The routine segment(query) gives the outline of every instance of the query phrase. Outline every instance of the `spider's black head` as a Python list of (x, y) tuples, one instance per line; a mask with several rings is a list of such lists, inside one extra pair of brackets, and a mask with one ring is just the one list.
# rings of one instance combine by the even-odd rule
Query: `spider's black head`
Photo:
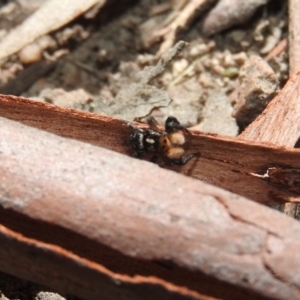
[(171, 133), (176, 131), (177, 130), (186, 130), (175, 117), (171, 116), (169, 116), (166, 120), (165, 125), (165, 129), (167, 133)]

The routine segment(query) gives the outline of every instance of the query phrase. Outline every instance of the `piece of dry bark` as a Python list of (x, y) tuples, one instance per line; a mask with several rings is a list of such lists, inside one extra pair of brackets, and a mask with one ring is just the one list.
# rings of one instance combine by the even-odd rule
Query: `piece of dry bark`
[[(26, 20), (21, 25), (10, 32), (0, 43), (0, 61), (8, 56), (17, 52), (30, 43), (39, 37), (55, 30), (66, 24), (85, 12), (95, 4), (99, 3), (99, 0), (67, 0), (63, 1), (57, 0), (51, 0), (46, 2)], [(102, 6), (105, 4), (106, 0), (101, 0)]]
[(244, 140), (271, 143), (280, 146), (294, 147), (300, 135), (299, 127), (300, 121), (300, 103), (299, 100), (300, 71), (290, 78), (284, 87), (270, 103), (260, 116), (242, 132), (239, 138)]
[[(270, 142), (280, 145), (294, 147), (299, 137), (299, 129), (300, 113), (299, 92), (298, 88), (300, 81), (299, 70), (288, 82), (280, 93), (269, 105), (260, 117), (251, 124), (240, 136), (240, 138), (250, 140)], [(299, 61), (295, 54), (299, 48), (299, 38), (300, 32), (298, 24), (296, 21), (297, 16), (294, 11), (298, 4), (297, 4), (292, 1), (289, 4), (289, 11), (291, 22), (289, 27), (290, 33), (290, 64), (290, 74), (300, 69)], [(296, 215), (297, 205), (290, 203), (286, 203), (281, 209), (287, 214), (294, 217)], [(296, 34), (295, 37), (292, 35)]]
[(0, 270), (31, 280), (48, 285), (64, 292), (75, 294), (88, 299), (185, 299), (208, 299), (212, 297), (227, 299), (300, 299), (300, 283), (297, 276), (300, 266), (296, 256), (300, 249), (300, 224), (275, 211), (197, 180), (160, 168), (153, 164), (130, 158), (108, 150), (50, 134), (0, 117), (0, 173), (5, 174), (0, 181)]
[(240, 84), (235, 89), (230, 96), (230, 101), (234, 107), (232, 115), (237, 121), (239, 127), (243, 129), (249, 125), (257, 116), (261, 114), (269, 102), (273, 99), (277, 92), (279, 83), (276, 75), (270, 66), (261, 58), (257, 56), (251, 56), (241, 69), (239, 76)]
[[(205, 134), (195, 131), (192, 136), (187, 136), (187, 153), (200, 152), (199, 157), (192, 160), (184, 166), (175, 166), (169, 167), (183, 174), (197, 178), (252, 199), (258, 202), (265, 203), (300, 202), (300, 191), (298, 185), (300, 165), (300, 153), (298, 149), (278, 147), (271, 144), (262, 144), (211, 134)], [(40, 102), (32, 101), (23, 98), (1, 95), (0, 100), (0, 116), (15, 120), (34, 127), (49, 131), (62, 136), (76, 139), (119, 152), (130, 155), (132, 151), (127, 142), (129, 136), (131, 132), (124, 121), (72, 109), (63, 108)], [(273, 176), (275, 168), (277, 176)], [(273, 174), (271, 177), (269, 172)]]
[(246, 1), (234, 0), (220, 0), (217, 4), (208, 14), (205, 18), (202, 25), (202, 31), (204, 35), (209, 36), (231, 27), (231, 26), (245, 23), (255, 12), (259, 7), (267, 3), (269, 0), (250, 0)]
[[(297, 13), (300, 9), (300, 5), (299, 1), (291, 0), (288, 2), (289, 12), (289, 66), (290, 70), (289, 71), (290, 76), (300, 69), (300, 61), (299, 57), (300, 45), (300, 27)], [(287, 203), (281, 207), (281, 210), (288, 215), (295, 217), (297, 216), (298, 207), (299, 205), (292, 203)]]

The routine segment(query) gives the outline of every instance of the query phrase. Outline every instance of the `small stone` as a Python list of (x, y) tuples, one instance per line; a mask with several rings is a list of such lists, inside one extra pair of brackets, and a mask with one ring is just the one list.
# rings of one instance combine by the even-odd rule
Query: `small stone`
[(35, 42), (40, 46), (41, 49), (45, 50), (46, 49), (50, 49), (48, 48), (52, 49), (57, 47), (57, 43), (52, 37), (48, 35), (45, 35), (41, 37)]
[(45, 99), (45, 101), (59, 106), (70, 108), (74, 108), (74, 107), (79, 109), (90, 110), (88, 109), (93, 101), (93, 100), (92, 96), (82, 89), (74, 90), (69, 92), (59, 88), (55, 89), (43, 89), (39, 95), (40, 98)]
[(246, 53), (244, 52), (238, 52), (240, 53), (233, 54), (232, 57), (236, 64), (241, 66), (242, 65), (245, 63), (248, 58)]
[(50, 292), (40, 292), (36, 295), (35, 300), (65, 300), (67, 299), (63, 297), (56, 293)]
[(185, 59), (181, 59), (179, 60), (174, 62), (173, 65), (173, 74), (176, 76), (184, 71), (188, 66), (188, 61)]
[(207, 44), (201, 43), (202, 44), (198, 44), (194, 46), (190, 49), (190, 55), (193, 57), (198, 57), (209, 52), (210, 50), (209, 46)]
[(226, 67), (235, 67), (236, 65), (236, 64), (231, 53), (227, 50), (226, 50), (223, 56), (223, 66)]
[(242, 130), (247, 126), (261, 113), (276, 94), (279, 88), (278, 78), (270, 66), (261, 58), (257, 56), (252, 56), (244, 65), (240, 71), (239, 82), (240, 80), (240, 85), (234, 90), (230, 96), (230, 101), (234, 107), (232, 115), (236, 119), (238, 124)]
[(42, 53), (43, 51), (41, 47), (36, 43), (32, 43), (24, 47), (19, 53), (19, 57), (20, 61), (24, 64), (29, 64), (37, 62), (41, 60), (42, 58)]

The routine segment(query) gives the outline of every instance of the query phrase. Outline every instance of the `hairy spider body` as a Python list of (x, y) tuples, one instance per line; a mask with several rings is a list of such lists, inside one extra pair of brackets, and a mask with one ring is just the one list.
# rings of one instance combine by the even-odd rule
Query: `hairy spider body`
[(183, 147), (185, 143), (185, 135), (181, 132), (191, 133), (186, 128), (182, 126), (176, 118), (169, 116), (165, 123), (165, 131), (159, 130), (157, 121), (152, 117), (148, 118), (147, 122), (151, 128), (145, 129), (141, 129), (130, 124), (127, 125), (133, 129), (133, 131), (129, 138), (129, 142), (134, 151), (133, 156), (140, 157), (148, 153), (153, 153), (152, 162), (156, 162), (160, 157), (164, 163), (167, 163), (179, 165), (183, 165), (197, 155), (195, 154), (191, 154), (184, 157), (185, 151)]
[(133, 149), (134, 151), (133, 156), (136, 157), (140, 157), (149, 152), (153, 152), (157, 151), (159, 142), (160, 134), (160, 133), (155, 131), (151, 129), (141, 129), (132, 125), (133, 124), (128, 124), (129, 127), (133, 129), (132, 133), (129, 137), (129, 143)]

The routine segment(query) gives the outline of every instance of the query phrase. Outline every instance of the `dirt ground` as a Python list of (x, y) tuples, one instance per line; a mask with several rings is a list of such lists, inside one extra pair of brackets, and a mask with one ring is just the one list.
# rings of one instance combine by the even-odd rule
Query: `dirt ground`
[[(153, 115), (162, 125), (167, 116), (174, 115), (186, 126), (195, 127), (199, 130), (231, 136), (235, 136), (261, 112), (271, 98), (286, 81), (288, 76), (288, 56), (285, 48), (279, 52), (274, 52), (276, 45), (287, 37), (287, 8), (284, 1), (271, 1), (266, 5), (258, 8), (249, 21), (205, 38), (201, 29), (204, 17), (211, 7), (202, 12), (177, 34), (176, 41), (183, 40), (189, 44), (165, 69), (161, 75), (144, 82), (145, 67), (156, 66), (159, 57), (158, 53), (163, 40), (154, 34), (164, 29), (163, 23), (173, 12), (170, 0), (131, 1), (127, 0), (116, 6), (116, 1), (107, 1), (108, 5), (93, 14), (81, 16), (61, 29), (43, 37), (45, 45), (41, 57), (28, 62), (26, 54), (14, 54), (1, 63), (0, 82), (0, 93), (18, 95), (67, 107), (81, 109), (96, 113), (118, 117), (130, 121), (136, 120), (144, 121), (147, 116)], [(0, 299), (64, 299), (51, 290), (0, 272)], [(27, 1), (14, 2), (0, 1), (0, 38), (28, 17), (43, 1), (31, 1), (32, 8)], [(241, 94), (258, 95), (262, 101), (250, 108), (238, 100)], [(69, 299), (77, 299), (72, 296), (63, 296)], [(247, 84), (253, 79), (257, 84)], [(13, 7), (11, 3), (22, 3)], [(30, 53), (34, 53), (34, 45)]]

